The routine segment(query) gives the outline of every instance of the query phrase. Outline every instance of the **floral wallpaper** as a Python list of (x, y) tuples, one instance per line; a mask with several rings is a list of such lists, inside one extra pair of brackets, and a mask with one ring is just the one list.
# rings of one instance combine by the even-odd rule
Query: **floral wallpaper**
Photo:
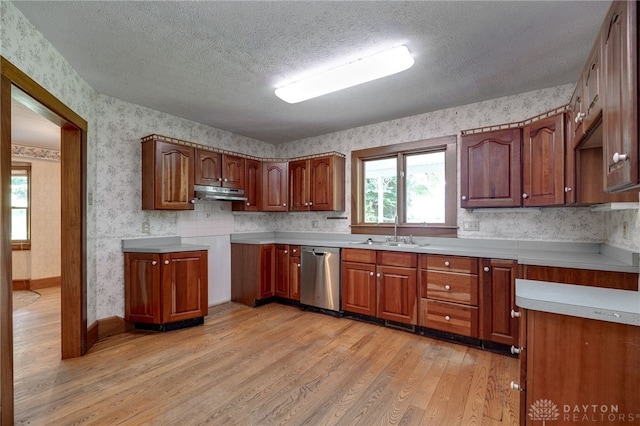
[[(288, 158), (330, 151), (343, 152), (347, 157), (346, 186), (350, 188), (350, 154), (351, 150), (447, 135), (459, 135), (459, 130), (506, 122), (519, 121), (568, 102), (574, 85), (566, 85), (356, 128), (276, 146), (234, 134), (99, 94), (83, 81), (56, 50), (24, 17), (11, 3), (2, 1), (0, 5), (0, 53), (86, 120), (89, 126), (87, 153), (87, 190), (93, 202), (87, 205), (88, 322), (124, 313), (122, 239), (186, 234), (189, 238), (208, 237), (216, 243), (232, 232), (259, 232), (276, 230), (349, 233), (350, 201), (347, 189), (347, 211), (338, 213), (238, 213), (218, 206), (198, 207), (195, 212), (162, 212), (141, 210), (140, 137), (155, 133), (260, 157)], [(603, 242), (634, 250), (640, 250), (640, 228), (637, 210), (619, 212), (593, 213), (587, 208), (551, 208), (523, 212), (485, 213), (458, 209), (458, 221), (478, 220), (481, 228), (476, 232), (460, 231), (461, 238), (490, 238)], [(142, 232), (142, 223), (149, 223), (149, 234)]]
[(12, 157), (26, 158), (42, 160), (49, 161), (53, 161), (60, 162), (60, 151), (48, 149), (17, 145), (11, 144), (11, 153)]

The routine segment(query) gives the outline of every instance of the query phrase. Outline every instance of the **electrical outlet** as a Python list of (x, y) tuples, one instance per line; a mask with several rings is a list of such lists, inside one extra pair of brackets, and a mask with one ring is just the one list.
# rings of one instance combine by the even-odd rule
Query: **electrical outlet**
[(313, 220), (312, 223), (312, 228), (318, 228), (318, 222), (317, 220)]
[(628, 222), (624, 220), (622, 228), (623, 239), (627, 240), (628, 238), (629, 240), (629, 229)]
[(479, 231), (479, 221), (464, 221), (463, 224), (463, 230), (466, 231)]
[(148, 221), (144, 221), (146, 222), (142, 222), (142, 233), (145, 234), (149, 234), (150, 232), (150, 225)]

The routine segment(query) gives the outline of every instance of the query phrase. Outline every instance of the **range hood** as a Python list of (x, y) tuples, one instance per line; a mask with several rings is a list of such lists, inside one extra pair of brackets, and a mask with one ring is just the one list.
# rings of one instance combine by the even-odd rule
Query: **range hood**
[(246, 201), (244, 190), (232, 188), (218, 187), (199, 185), (194, 185), (195, 197), (196, 201)]

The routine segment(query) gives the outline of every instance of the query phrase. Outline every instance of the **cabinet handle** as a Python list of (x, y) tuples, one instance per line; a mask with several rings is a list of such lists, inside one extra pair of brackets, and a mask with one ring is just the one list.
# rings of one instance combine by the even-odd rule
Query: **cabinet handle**
[(448, 315), (447, 315), (443, 318), (447, 321), (450, 321), (451, 319), (452, 318)]
[(154, 266), (157, 265), (157, 261), (153, 260), (155, 261), (152, 261), (152, 265)]
[(483, 268), (484, 272), (489, 272), (490, 270), (491, 269), (487, 266), (486, 266)]
[(447, 268), (448, 267), (450, 266), (450, 262), (449, 261), (445, 261), (444, 264)]
[(444, 286), (445, 290), (450, 290), (451, 288), (451, 286), (447, 284), (447, 285)]
[(525, 389), (521, 387), (518, 383), (516, 383), (513, 381), (511, 381), (510, 386), (511, 389), (516, 390), (523, 392)]
[(587, 113), (580, 112), (576, 115), (575, 120), (575, 122), (578, 123), (582, 122), (587, 115)]
[(513, 318), (519, 318), (521, 316), (520, 312), (513, 310), (512, 309), (510, 314), (512, 319)]
[(373, 276), (374, 274), (374, 272), (370, 272), (370, 276)]
[(567, 193), (572, 191), (572, 188), (570, 187), (566, 187), (565, 186), (564, 191)]
[(519, 354), (521, 352), (521, 348), (512, 345), (510, 349), (511, 354)]
[(165, 260), (164, 263), (166, 265), (167, 265), (171, 262), (169, 260)]
[(529, 197), (530, 196), (526, 193), (523, 193), (522, 196), (523, 199), (525, 199)]
[(467, 196), (464, 196), (464, 195), (460, 198), (464, 201), (468, 200), (467, 199)]
[(620, 162), (621, 161), (626, 161), (627, 159), (627, 155), (625, 154), (621, 154), (617, 152), (613, 154), (613, 162), (616, 163)]

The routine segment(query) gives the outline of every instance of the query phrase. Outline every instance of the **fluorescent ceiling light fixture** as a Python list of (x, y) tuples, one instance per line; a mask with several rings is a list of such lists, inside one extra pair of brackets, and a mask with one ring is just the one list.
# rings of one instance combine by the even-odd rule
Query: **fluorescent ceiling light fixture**
[(399, 46), (392, 49), (368, 56), (292, 83), (274, 90), (277, 97), (285, 101), (293, 104), (377, 79), (409, 69), (415, 62), (406, 46)]

